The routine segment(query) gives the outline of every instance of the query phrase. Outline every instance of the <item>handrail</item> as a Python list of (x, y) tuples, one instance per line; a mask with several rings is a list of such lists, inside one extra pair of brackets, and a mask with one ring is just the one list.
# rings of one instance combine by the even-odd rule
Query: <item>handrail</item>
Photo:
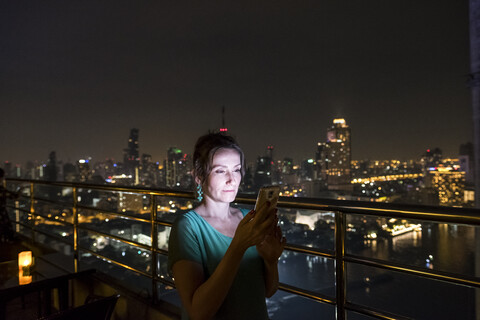
[[(472, 208), (454, 208), (449, 207), (405, 204), (399, 204), (344, 200), (301, 197), (303, 198), (281, 197), (278, 203), (279, 207), (302, 209), (316, 209), (326, 211), (346, 211), (349, 213), (357, 213), (365, 215), (369, 215), (395, 217), (400, 217), (406, 219), (465, 224), (480, 225), (480, 209)], [(6, 181), (22, 183), (31, 183), (54, 186), (69, 187), (76, 187), (80, 189), (92, 189), (110, 191), (119, 191), (169, 197), (194, 199), (194, 192), (182, 189), (177, 189), (134, 187), (103, 185), (99, 185), (84, 183), (41, 181), (22, 179), (16, 179), (10, 178)], [(236, 202), (247, 204), (254, 204), (256, 197), (252, 194), (239, 193), (236, 199)], [(451, 213), (454, 209), (456, 213)]]
[[(36, 231), (46, 235), (53, 236), (37, 229), (35, 216), (41, 216), (46, 219), (42, 214), (35, 213), (35, 201), (43, 201), (60, 205), (68, 205), (68, 203), (34, 197), (34, 185), (45, 185), (72, 188), (73, 200), (72, 207), (73, 223), (60, 220), (48, 219), (67, 225), (74, 226), (74, 237), (73, 241), (75, 270), (77, 270), (79, 249), (97, 257), (148, 277), (152, 279), (152, 291), (156, 302), (156, 288), (157, 282), (172, 285), (170, 281), (160, 278), (157, 272), (157, 259), (156, 254), (166, 254), (165, 250), (158, 248), (157, 229), (158, 225), (172, 226), (170, 222), (158, 220), (156, 196), (177, 198), (194, 199), (193, 192), (184, 190), (158, 189), (65, 182), (54, 182), (19, 179), (7, 179), (8, 182), (25, 183), (30, 184), (30, 210), (21, 210), (29, 213), (34, 217), (33, 227), (17, 222), (23, 226), (32, 229), (32, 240)], [(480, 278), (420, 268), (389, 261), (384, 261), (373, 258), (355, 256), (345, 252), (346, 227), (346, 215), (366, 215), (458, 224), (466, 224), (474, 226), (480, 225), (480, 209), (439, 207), (418, 205), (376, 203), (370, 202), (310, 198), (291, 198), (281, 197), (278, 203), (278, 207), (285, 208), (327, 211), (335, 213), (335, 248), (334, 252), (309, 248), (291, 244), (286, 245), (287, 250), (334, 259), (336, 263), (336, 293), (335, 298), (331, 298), (283, 283), (278, 287), (282, 290), (329, 304), (335, 305), (337, 309), (337, 319), (345, 319), (347, 310), (353, 311), (380, 319), (405, 319), (405, 317), (393, 315), (381, 310), (377, 310), (364, 306), (358, 306), (346, 300), (346, 276), (345, 263), (352, 263), (379, 268), (472, 287), (480, 288)], [(78, 242), (78, 233), (80, 229), (91, 232), (123, 242), (132, 246), (151, 251), (152, 255), (151, 272), (145, 272), (119, 262), (86, 248), (81, 247)], [(90, 189), (114, 192), (123, 192), (150, 195), (150, 217), (145, 219), (126, 214), (78, 204), (77, 194), (79, 189)], [(150, 224), (151, 242), (150, 246), (95, 230), (78, 224), (79, 209), (96, 211)], [(235, 201), (237, 203), (253, 205), (255, 201), (255, 195), (249, 194), (239, 194)], [(71, 243), (59, 237), (53, 237), (64, 242)]]

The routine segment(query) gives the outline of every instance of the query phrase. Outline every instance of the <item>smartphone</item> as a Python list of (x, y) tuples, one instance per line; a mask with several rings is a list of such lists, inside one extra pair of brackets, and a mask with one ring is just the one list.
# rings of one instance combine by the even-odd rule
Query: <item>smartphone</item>
[(272, 207), (275, 207), (277, 204), (279, 196), (280, 188), (279, 186), (267, 186), (261, 188), (258, 194), (255, 206), (255, 210), (257, 210), (262, 207), (262, 206), (265, 202), (270, 201)]

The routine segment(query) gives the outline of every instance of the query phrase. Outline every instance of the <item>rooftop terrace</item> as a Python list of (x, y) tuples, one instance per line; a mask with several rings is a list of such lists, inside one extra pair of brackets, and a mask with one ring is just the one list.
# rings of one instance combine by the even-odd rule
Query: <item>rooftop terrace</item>
[[(304, 198), (281, 198), (279, 205), (279, 222), (287, 239), (287, 247), (279, 262), (280, 290), (267, 303), (271, 319), (467, 319), (478, 319), (480, 311), (480, 244), (480, 210), (474, 209), (422, 206)], [(120, 291), (125, 301), (120, 300), (111, 319), (134, 319), (148, 305), (145, 318), (179, 319), (180, 302), (167, 269), (168, 237), (171, 225), (176, 216), (196, 206), (192, 192), (165, 189), (161, 190), (86, 184), (9, 179), (6, 186), (13, 190), (24, 187), (21, 198), (8, 204), (16, 232), (27, 244), (50, 250), (44, 257), (58, 267), (71, 271), (87, 270), (93, 268), (97, 270), (91, 281), (76, 286), (85, 291)], [(253, 207), (254, 196), (238, 195), (236, 206)]]

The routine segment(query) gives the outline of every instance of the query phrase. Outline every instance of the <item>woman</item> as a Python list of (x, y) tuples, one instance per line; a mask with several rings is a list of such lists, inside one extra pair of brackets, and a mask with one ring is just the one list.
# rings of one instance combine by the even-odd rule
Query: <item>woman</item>
[(194, 319), (269, 319), (264, 298), (274, 295), (278, 287), (278, 271), (277, 264), (286, 242), (277, 224), (276, 209), (267, 204), (257, 212), (237, 209), (230, 206), (236, 196), (244, 171), (244, 154), (233, 138), (222, 134), (208, 134), (198, 139), (193, 156), (194, 168), (193, 172), (201, 205), (177, 218), (171, 231), (169, 243), (169, 269), (173, 271), (176, 286), (183, 305), (183, 318)]

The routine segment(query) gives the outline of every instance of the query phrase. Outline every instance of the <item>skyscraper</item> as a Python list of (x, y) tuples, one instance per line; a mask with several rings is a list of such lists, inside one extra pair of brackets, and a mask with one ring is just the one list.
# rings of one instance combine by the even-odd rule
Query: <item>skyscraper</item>
[(326, 167), (328, 190), (339, 190), (350, 191), (354, 189), (351, 183), (351, 130), (344, 119), (334, 119), (333, 124), (327, 131), (327, 143), (328, 147), (326, 148)]
[(139, 130), (133, 127), (130, 131), (130, 135), (128, 141), (128, 147), (124, 151), (124, 168), (125, 174), (134, 176), (135, 174), (135, 170), (140, 164), (139, 149), (138, 141), (139, 135)]
[(56, 159), (56, 153), (57, 152), (54, 151), (50, 152), (49, 157), (47, 164), (45, 168), (45, 179), (48, 181), (57, 181), (57, 175), (58, 171)]
[(315, 180), (320, 180), (324, 182), (326, 185), (327, 177), (328, 161), (326, 160), (328, 160), (330, 145), (326, 143), (322, 142), (318, 142), (317, 146), (317, 150), (315, 154), (316, 167), (315, 170)]
[(255, 190), (257, 190), (264, 186), (272, 184), (272, 161), (270, 157), (268, 156), (264, 156), (262, 157), (258, 157), (256, 163), (256, 167), (254, 175), (254, 186)]
[(190, 160), (187, 154), (183, 154), (181, 150), (175, 147), (170, 147), (167, 153), (167, 158), (165, 166), (166, 170), (166, 183), (167, 187), (176, 187), (189, 188), (192, 182), (190, 171), (191, 171)]

